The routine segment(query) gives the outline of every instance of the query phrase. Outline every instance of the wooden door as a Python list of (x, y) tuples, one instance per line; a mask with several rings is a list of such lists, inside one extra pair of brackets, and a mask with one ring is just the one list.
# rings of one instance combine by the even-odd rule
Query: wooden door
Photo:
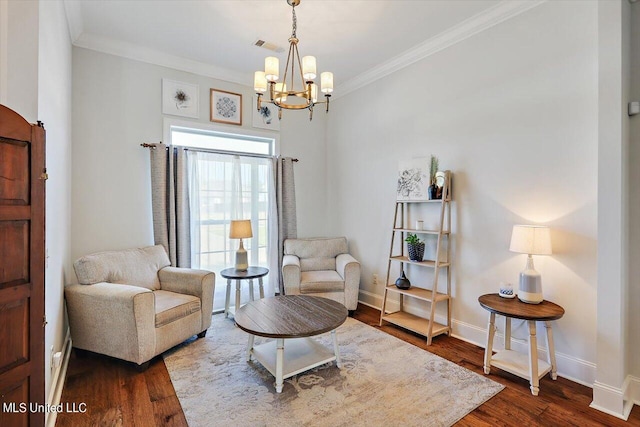
[(44, 405), (44, 244), (45, 180), (45, 131), (41, 124), (31, 125), (15, 112), (0, 104), (0, 406), (0, 426), (44, 426), (44, 410), (36, 405)]

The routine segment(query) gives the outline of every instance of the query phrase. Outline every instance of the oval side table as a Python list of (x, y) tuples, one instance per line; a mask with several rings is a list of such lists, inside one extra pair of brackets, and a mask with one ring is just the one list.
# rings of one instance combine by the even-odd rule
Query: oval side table
[[(546, 300), (539, 304), (530, 304), (522, 302), (515, 298), (509, 299), (500, 297), (497, 293), (481, 295), (478, 299), (481, 306), (490, 312), (484, 360), (484, 373), (489, 375), (491, 366), (497, 367), (513, 374), (529, 380), (531, 392), (535, 397), (539, 393), (539, 379), (550, 371), (552, 380), (557, 379), (557, 371), (551, 321), (559, 319), (563, 316), (565, 311), (561, 306)], [(511, 350), (511, 318), (526, 320), (528, 325), (529, 333), (529, 350), (527, 355)], [(505, 316), (504, 350), (498, 351), (494, 355), (492, 350), (495, 331), (495, 314)], [(537, 348), (536, 325), (537, 321), (543, 321), (546, 329), (548, 356), (548, 361), (538, 359)]]

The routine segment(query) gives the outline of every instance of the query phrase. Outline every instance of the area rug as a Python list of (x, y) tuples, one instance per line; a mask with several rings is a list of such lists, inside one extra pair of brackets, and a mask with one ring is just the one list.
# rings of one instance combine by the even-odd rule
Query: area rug
[[(188, 342), (164, 354), (164, 361), (190, 427), (235, 426), (450, 426), (503, 389), (502, 385), (349, 317), (337, 331), (343, 366), (340, 370), (333, 362), (287, 379), (281, 394), (275, 393), (273, 376), (256, 361), (247, 362), (245, 356), (248, 335), (234, 325), (234, 321), (215, 314), (206, 338)], [(331, 349), (331, 336), (327, 334), (316, 338)]]

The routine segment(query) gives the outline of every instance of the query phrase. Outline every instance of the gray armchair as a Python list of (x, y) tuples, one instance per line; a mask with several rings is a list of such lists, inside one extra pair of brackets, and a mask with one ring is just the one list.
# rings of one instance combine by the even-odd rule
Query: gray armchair
[(65, 286), (65, 295), (72, 339), (74, 347), (111, 356), (133, 362), (145, 368), (150, 359), (196, 334), (203, 338), (211, 322), (215, 281), (215, 274), (209, 271), (170, 267), (170, 262), (164, 248), (158, 245), (144, 248), (96, 253), (79, 259), (73, 264), (80, 284)]
[(328, 298), (340, 302), (350, 311), (354, 311), (357, 307), (360, 278), (360, 263), (348, 253), (348, 245), (345, 237), (333, 238), (287, 239), (284, 243), (284, 253), (282, 270), (285, 295), (306, 294)]

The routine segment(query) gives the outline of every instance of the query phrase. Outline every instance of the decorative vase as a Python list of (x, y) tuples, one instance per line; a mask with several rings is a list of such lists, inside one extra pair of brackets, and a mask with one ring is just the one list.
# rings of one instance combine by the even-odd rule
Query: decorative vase
[(410, 288), (411, 284), (409, 280), (403, 271), (401, 277), (398, 278), (395, 283), (395, 286), (400, 289), (404, 289), (405, 290)]
[(429, 200), (432, 200), (437, 199), (437, 195), (438, 189), (437, 185), (434, 183), (435, 184), (431, 184), (428, 188), (428, 196)]
[(424, 241), (419, 243), (412, 243), (414, 244), (408, 243), (407, 245), (408, 249), (409, 259), (412, 261), (417, 261), (419, 262), (423, 260), (425, 249), (425, 245)]

